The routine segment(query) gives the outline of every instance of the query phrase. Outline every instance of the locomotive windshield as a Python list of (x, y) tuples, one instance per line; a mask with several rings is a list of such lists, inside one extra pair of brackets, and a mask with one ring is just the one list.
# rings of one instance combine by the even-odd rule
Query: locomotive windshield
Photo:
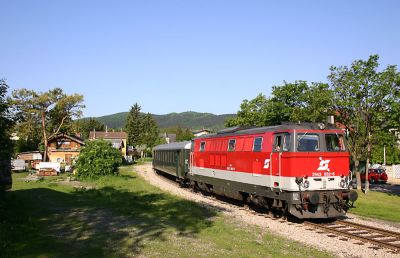
[(318, 134), (308, 134), (307, 132), (305, 133), (301, 133), (297, 134), (297, 151), (303, 152), (307, 152), (320, 151), (319, 136)]

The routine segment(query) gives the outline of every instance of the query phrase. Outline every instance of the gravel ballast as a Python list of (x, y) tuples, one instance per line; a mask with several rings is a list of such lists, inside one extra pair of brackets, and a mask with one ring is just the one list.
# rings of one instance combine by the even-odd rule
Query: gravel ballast
[[(387, 249), (380, 249), (376, 250), (376, 246), (368, 243), (362, 243), (356, 240), (343, 241), (341, 237), (330, 237), (331, 234), (316, 230), (308, 226), (295, 223), (288, 222), (282, 219), (267, 218), (258, 213), (227, 203), (224, 203), (214, 198), (205, 196), (199, 193), (195, 193), (186, 188), (181, 188), (174, 182), (153, 172), (151, 163), (134, 166), (135, 171), (151, 184), (156, 186), (163, 190), (188, 200), (193, 201), (203, 206), (219, 210), (226, 216), (235, 220), (240, 223), (257, 226), (268, 231), (273, 234), (277, 234), (286, 238), (294, 240), (308, 246), (327, 251), (339, 257), (400, 257), (399, 254), (390, 253)], [(348, 215), (348, 221), (392, 231), (400, 232), (400, 226), (396, 223), (387, 223), (379, 221), (369, 220), (353, 215)]]

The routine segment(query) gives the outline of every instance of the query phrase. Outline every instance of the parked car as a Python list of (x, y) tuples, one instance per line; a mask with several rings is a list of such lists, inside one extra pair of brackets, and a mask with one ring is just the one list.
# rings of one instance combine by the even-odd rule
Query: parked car
[[(388, 178), (388, 177), (384, 169), (378, 168), (380, 169), (369, 169), (368, 176), (368, 180), (371, 184), (376, 183), (381, 183), (385, 184), (387, 182)], [(362, 172), (360, 176), (362, 182), (365, 182), (366, 176), (365, 171), (363, 174)]]

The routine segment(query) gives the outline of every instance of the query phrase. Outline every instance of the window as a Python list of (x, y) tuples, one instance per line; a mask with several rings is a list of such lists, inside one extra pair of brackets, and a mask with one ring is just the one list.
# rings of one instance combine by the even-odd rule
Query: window
[(326, 134), (325, 137), (327, 151), (333, 152), (336, 151), (345, 151), (345, 147), (344, 142), (343, 135), (339, 134)]
[(289, 151), (290, 149), (290, 134), (288, 133), (284, 133), (275, 136), (274, 148), (273, 149), (278, 152), (285, 151)]
[(235, 139), (230, 139), (228, 145), (228, 151), (235, 151), (236, 141)]
[(320, 150), (319, 143), (319, 138), (318, 134), (310, 134), (304, 133), (300, 133), (298, 134), (297, 135), (297, 151), (307, 152), (318, 151)]
[(201, 142), (200, 147), (200, 151), (205, 151), (205, 147), (206, 143), (205, 142)]
[(261, 137), (257, 137), (254, 139), (253, 146), (253, 151), (256, 152), (260, 152), (262, 148), (262, 146), (263, 138)]

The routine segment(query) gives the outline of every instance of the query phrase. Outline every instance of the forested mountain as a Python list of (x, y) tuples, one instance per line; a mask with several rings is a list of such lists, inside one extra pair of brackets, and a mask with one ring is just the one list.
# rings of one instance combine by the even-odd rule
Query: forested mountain
[[(230, 114), (216, 115), (209, 113), (201, 113), (189, 111), (190, 112), (177, 113), (173, 113), (162, 115), (158, 115), (152, 114), (159, 128), (168, 128), (178, 126), (194, 129), (210, 128), (211, 129), (220, 129), (224, 127), (224, 123), (227, 118), (231, 118), (237, 116), (234, 114)], [(124, 127), (128, 112), (122, 112), (114, 114), (100, 117), (95, 117), (93, 118), (108, 126), (108, 128), (120, 128)]]

